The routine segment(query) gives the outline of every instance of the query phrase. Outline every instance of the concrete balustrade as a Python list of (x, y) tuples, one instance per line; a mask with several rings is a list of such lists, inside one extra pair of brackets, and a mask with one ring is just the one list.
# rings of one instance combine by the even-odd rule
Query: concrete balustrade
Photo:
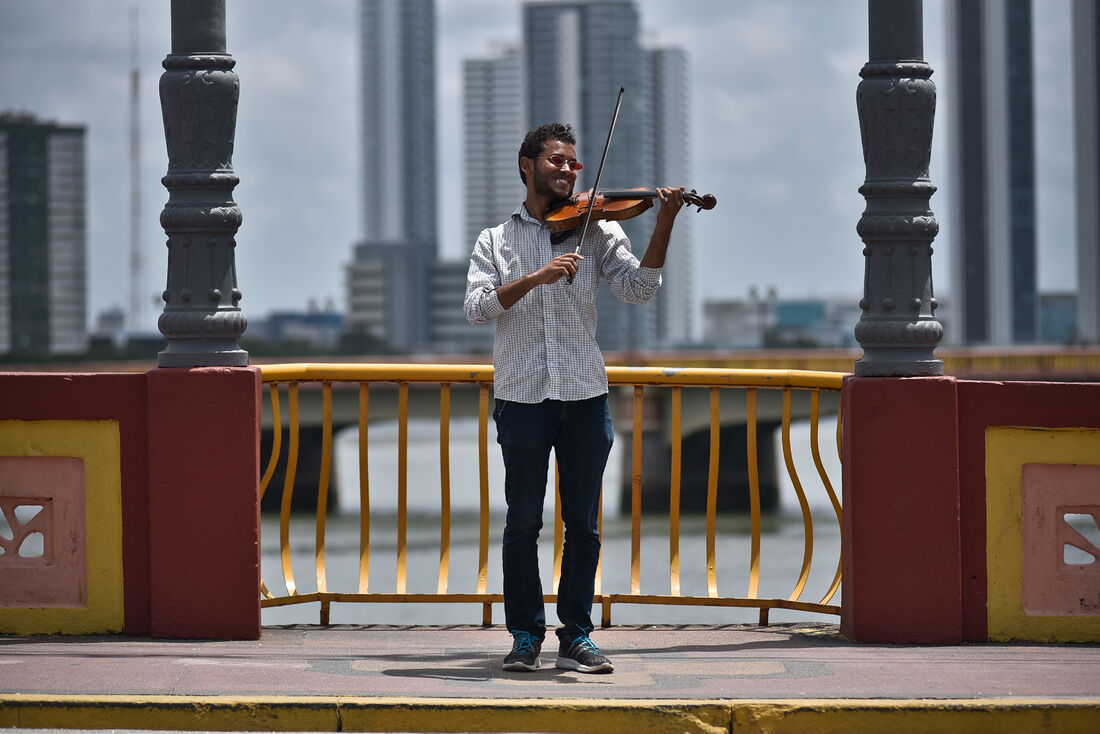
[[(17, 552), (0, 554), (0, 632), (27, 634), (56, 633), (85, 634), (109, 632), (166, 637), (253, 639), (259, 637), (259, 372), (253, 369), (201, 368), (126, 374), (48, 373), (0, 373), (0, 465), (25, 463), (25, 470), (0, 474), (0, 508), (17, 499), (23, 505), (46, 505), (63, 500), (78, 507), (54, 514), (42, 531), (42, 547), (23, 557)], [(74, 591), (84, 586), (84, 603), (39, 582), (28, 587), (13, 581), (21, 575), (49, 575), (66, 562), (74, 567), (64, 573)], [(71, 457), (83, 465), (80, 487), (59, 484), (53, 476), (54, 465), (36, 460), (42, 457)], [(73, 511), (83, 512), (84, 522), (72, 522)]]

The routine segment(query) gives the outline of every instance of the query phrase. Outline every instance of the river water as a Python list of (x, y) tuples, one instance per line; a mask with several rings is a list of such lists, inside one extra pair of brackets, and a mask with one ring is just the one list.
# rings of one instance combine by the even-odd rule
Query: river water
[[(407, 565), (407, 592), (431, 593), (437, 590), (440, 552), (438, 421), (422, 425), (414, 422), (409, 425)], [(477, 580), (479, 490), (476, 423), (468, 426), (455, 422), (450, 442), (452, 516), (448, 592), (475, 592)], [(369, 445), (371, 526), (369, 591), (395, 592), (397, 560), (397, 473), (396, 428), (372, 428)], [(325, 536), (327, 590), (331, 592), (356, 592), (359, 585), (359, 493), (355, 429), (335, 437), (336, 492), (339, 511), (329, 516)], [(797, 495), (784, 467), (780, 449), (780, 511), (764, 518), (760, 550), (760, 598), (787, 598), (795, 588), (804, 559), (805, 533)], [(840, 530), (829, 498), (809, 454), (808, 423), (792, 424), (792, 454), (810, 508), (813, 525), (813, 552), (809, 580), (799, 599), (818, 603), (831, 584), (839, 561)], [(481, 604), (429, 603), (346, 603), (331, 606), (332, 624), (475, 624), (481, 621)], [(722, 514), (717, 517), (716, 569), (719, 596), (748, 596), (751, 538), (748, 514)], [(619, 515), (619, 491), (605, 490), (601, 582), (604, 593), (630, 592), (631, 517)], [(614, 604), (612, 623), (720, 624), (757, 622), (757, 609)], [(670, 593), (668, 515), (648, 515), (643, 518), (641, 552), (641, 593)], [(681, 595), (706, 596), (706, 518), (700, 514), (681, 517), (679, 551)], [(290, 528), (291, 562), (298, 592), (316, 590), (316, 520), (312, 514), (293, 516)], [(490, 421), (490, 527), (487, 589), (500, 591), (500, 540), (503, 527), (502, 468)], [(262, 575), (275, 595), (285, 594), (280, 557), (278, 515), (265, 515), (262, 520)], [(261, 621), (266, 625), (319, 622), (319, 603), (264, 608)], [(821, 440), (823, 461), (836, 493), (840, 492), (840, 465), (833, 442), (835, 422), (823, 419)], [(540, 556), (541, 576), (548, 591), (552, 576), (553, 501), (548, 497)], [(622, 446), (629, 452), (629, 436), (617, 436), (604, 487), (619, 487)], [(770, 621), (837, 621), (836, 616), (772, 609)], [(493, 607), (493, 623), (503, 623), (503, 605)], [(549, 624), (557, 623), (552, 607), (547, 614)], [(829, 603), (840, 604), (839, 591)]]

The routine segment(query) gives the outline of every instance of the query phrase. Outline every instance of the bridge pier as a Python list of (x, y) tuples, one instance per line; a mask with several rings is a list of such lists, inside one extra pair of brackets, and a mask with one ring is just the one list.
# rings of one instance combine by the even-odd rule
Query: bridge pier
[[(747, 451), (747, 427), (742, 424), (722, 426), (720, 437), (720, 467), (716, 500), (717, 512), (747, 512), (750, 508), (750, 496)], [(646, 513), (664, 513), (670, 510), (671, 446), (662, 431), (645, 431), (642, 440), (642, 511)], [(682, 449), (681, 494), (680, 511), (685, 514), (706, 513), (708, 489), (710, 430), (706, 429), (684, 437)], [(299, 429), (296, 474), (291, 497), (291, 512), (314, 512), (317, 505), (317, 483), (323, 459), (323, 426), (302, 424)], [(760, 423), (757, 429), (757, 453), (760, 506), (763, 512), (773, 512), (779, 505), (776, 435), (779, 425), (775, 423)], [(281, 510), (286, 478), (286, 447), (281, 458), (273, 471), (261, 501), (261, 511), (277, 513)], [(621, 453), (621, 485), (617, 488), (608, 487), (606, 491), (620, 491), (621, 513), (630, 514), (632, 507), (632, 454), (629, 449)], [(334, 449), (330, 468), (329, 509), (339, 511), (339, 496), (336, 489), (340, 480)], [(265, 459), (270, 456), (274, 432), (268, 427), (261, 433), (260, 454)], [(334, 425), (332, 432), (334, 437), (349, 425)], [(629, 436), (619, 434), (617, 441), (629, 440)]]
[[(668, 511), (671, 479), (671, 399), (669, 390), (645, 389), (642, 438), (643, 513)], [(688, 389), (683, 390), (682, 416), (681, 511), (689, 513), (706, 511), (709, 458), (709, 389)], [(745, 396), (733, 395), (720, 402), (720, 470), (717, 503), (718, 512), (741, 512), (749, 509), (747, 457), (747, 406)], [(313, 511), (316, 506), (317, 484), (322, 460), (321, 390), (300, 390), (297, 476), (291, 505), (294, 511)], [(758, 390), (756, 398), (757, 446), (761, 509), (768, 513), (779, 506), (777, 430), (782, 421), (783, 395), (782, 390)], [(610, 398), (622, 460), (622, 483), (604, 490), (620, 493), (622, 512), (631, 512), (633, 389), (612, 388)], [(358, 390), (334, 389), (332, 408), (334, 451), (329, 490), (330, 508), (337, 500), (336, 435), (358, 421)], [(371, 388), (370, 417), (372, 426), (398, 420), (397, 391), (388, 385)], [(414, 389), (409, 392), (408, 420), (439, 419), (439, 397), (436, 389)], [(262, 511), (278, 511), (282, 503), (288, 435), (284, 426), (282, 457), (269, 481), (262, 502)], [(452, 387), (450, 408), (452, 419), (477, 417), (477, 390)], [(265, 470), (272, 443), (272, 418), (269, 405), (264, 411), (261, 452)], [(808, 396), (796, 395), (791, 404), (791, 421), (804, 420), (810, 416)], [(834, 415), (839, 405), (839, 393), (820, 394), (821, 415)], [(499, 453), (490, 434), (490, 452)]]
[[(323, 425), (301, 425), (299, 429), (296, 470), (291, 497), (291, 512), (313, 512), (317, 509), (318, 485), (323, 459)], [(274, 469), (260, 503), (261, 512), (281, 512), (286, 476), (286, 450), (284, 446), (279, 462)], [(328, 505), (330, 511), (340, 511), (337, 489), (338, 469), (334, 450), (330, 471)], [(260, 455), (266, 460), (270, 455), (273, 442), (273, 430), (269, 427), (261, 432)], [(336, 425), (332, 430), (333, 438), (347, 425)]]
[[(750, 511), (750, 490), (746, 424), (724, 425), (720, 429), (718, 484), (716, 496), (716, 510), (721, 513)], [(660, 431), (652, 430), (643, 432), (641, 507), (642, 513), (667, 513), (670, 509), (670, 492), (672, 461), (672, 449), (667, 436)], [(707, 509), (710, 457), (710, 432), (708, 428), (684, 437), (681, 452), (681, 489), (680, 512), (686, 514), (705, 513)], [(778, 423), (759, 423), (757, 429), (757, 455), (760, 508), (764, 513), (778, 509), (779, 499), (775, 436)], [(633, 464), (632, 451), (622, 451), (621, 510), (625, 514), (630, 514), (633, 504), (632, 478)]]

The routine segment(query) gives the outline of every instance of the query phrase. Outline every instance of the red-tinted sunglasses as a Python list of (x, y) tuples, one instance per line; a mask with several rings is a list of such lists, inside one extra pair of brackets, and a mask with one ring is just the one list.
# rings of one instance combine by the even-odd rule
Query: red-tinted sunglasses
[(573, 171), (581, 170), (583, 166), (577, 159), (569, 159), (559, 154), (539, 158), (549, 160), (554, 167), (559, 168), (564, 164), (568, 164), (569, 169)]

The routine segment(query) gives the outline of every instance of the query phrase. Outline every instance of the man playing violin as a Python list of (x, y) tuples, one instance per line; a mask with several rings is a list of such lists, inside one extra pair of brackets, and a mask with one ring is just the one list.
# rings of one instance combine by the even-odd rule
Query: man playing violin
[(656, 294), (674, 222), (684, 203), (684, 187), (656, 189), (661, 202), (648, 246), (639, 262), (618, 221), (592, 220), (577, 253), (580, 230), (553, 244), (544, 216), (551, 203), (571, 196), (581, 166), (576, 157), (572, 126), (552, 122), (527, 133), (518, 153), (519, 174), (527, 189), (525, 200), (505, 223), (481, 231), (471, 255), (464, 309), (472, 325), (495, 321), (494, 358), (495, 421), (505, 467), (506, 522), (502, 548), (505, 621), (514, 645), (502, 663), (505, 670), (537, 670), (546, 624), (537, 553), (551, 448), (557, 458), (564, 539), (557, 605), (559, 650), (556, 667), (583, 672), (611, 672), (614, 666), (589, 638), (600, 538), (597, 525), (603, 474), (614, 436), (608, 404), (606, 368), (596, 337), (598, 285), (602, 278), (621, 301), (641, 304)]

